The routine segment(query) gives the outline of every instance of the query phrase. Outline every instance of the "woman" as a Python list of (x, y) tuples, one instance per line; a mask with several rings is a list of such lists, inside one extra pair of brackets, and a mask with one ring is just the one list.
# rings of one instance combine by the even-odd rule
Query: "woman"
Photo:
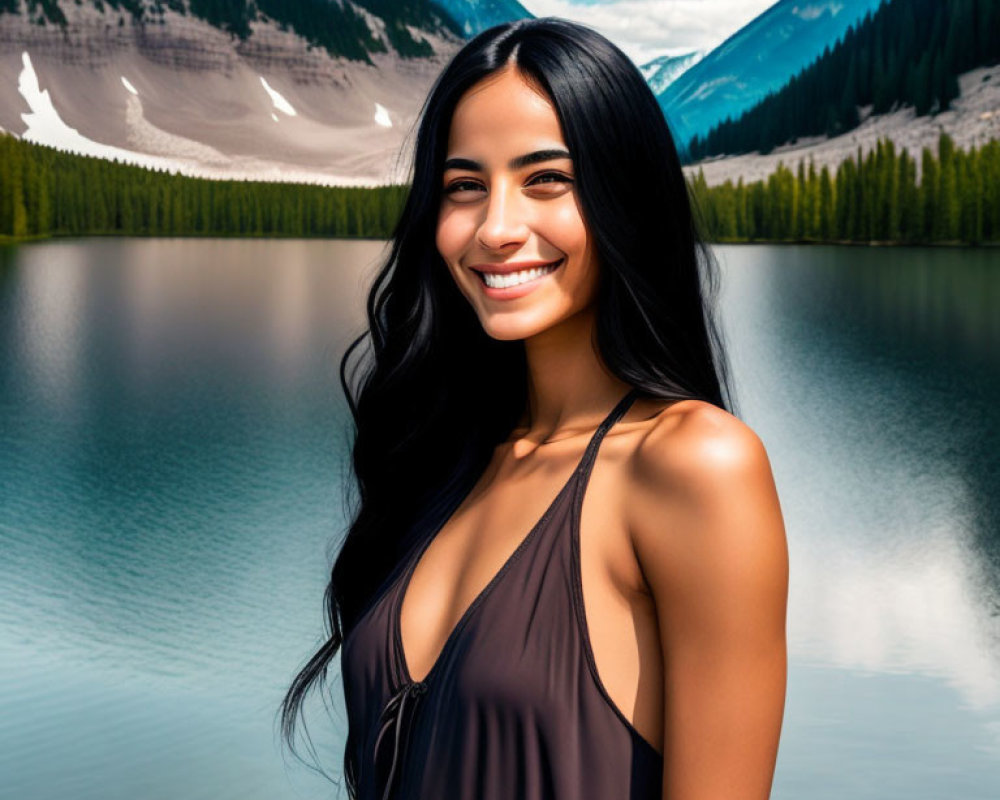
[[(340, 368), (357, 429), (352, 461), (361, 499), (326, 592), (330, 638), (300, 673), (285, 698), (283, 722), (289, 741), (304, 692), (322, 677), (340, 646), (349, 724), (344, 769), (351, 797), (423, 799), (766, 798), (772, 779), (784, 702), (787, 554), (781, 514), (765, 450), (757, 436), (728, 410), (724, 357), (711, 312), (712, 262), (696, 234), (683, 175), (662, 113), (638, 70), (613, 44), (586, 27), (553, 17), (495, 26), (470, 41), (444, 70), (426, 101), (418, 132), (412, 188), (368, 304), (370, 330), (352, 344)], [(346, 375), (350, 354), (366, 338), (374, 349), (354, 392)]]

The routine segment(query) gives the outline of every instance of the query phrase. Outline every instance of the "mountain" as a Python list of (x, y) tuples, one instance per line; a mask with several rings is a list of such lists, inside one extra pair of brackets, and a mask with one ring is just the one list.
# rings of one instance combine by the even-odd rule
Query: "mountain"
[[(72, 151), (206, 177), (271, 179), (353, 185), (406, 180), (409, 165), (396, 163), (425, 96), (440, 71), (465, 40), (464, 30), (487, 19), (458, 13), (478, 6), (471, 0), (185, 0), (0, 0), (0, 129), (30, 140)], [(517, 3), (496, 2), (492, 18), (524, 11)]]
[(735, 119), (729, 119), (712, 128), (706, 137), (695, 137), (688, 145), (688, 154), (693, 161), (710, 156), (758, 151), (763, 153), (803, 137), (834, 136), (857, 127), (861, 121), (859, 107), (869, 107), (870, 114), (884, 114), (904, 105), (914, 108), (918, 116), (946, 111), (959, 93), (958, 76), (972, 69), (1000, 63), (1000, 41), (994, 33), (1000, 29), (1000, 0), (953, 0), (945, 5), (936, 0), (890, 0), (850, 29), (844, 37), (784, 85)]
[(738, 118), (715, 127), (706, 138), (688, 143), (688, 154), (703, 170), (709, 186), (730, 179), (756, 180), (774, 172), (779, 162), (794, 166), (802, 159), (835, 169), (846, 158), (872, 150), (881, 139), (918, 156), (925, 147), (934, 151), (940, 133), (947, 133), (960, 150), (1000, 138), (1000, 42), (993, 33), (1000, 28), (1000, 0), (951, 0), (945, 5), (936, 0), (891, 0), (858, 22), (833, 48), (825, 50), (814, 62)]
[(735, 117), (761, 99), (770, 91), (781, 87), (796, 73), (812, 61), (846, 32), (847, 28), (879, 5), (880, 0), (780, 0), (726, 40), (658, 94), (660, 104), (671, 125), (678, 147), (683, 150), (694, 135), (704, 136), (712, 125), (729, 117)]
[(951, 101), (949, 110), (933, 115), (918, 116), (914, 107), (906, 106), (887, 113), (865, 116), (857, 128), (835, 137), (803, 137), (796, 142), (776, 148), (766, 155), (755, 153), (715, 158), (684, 167), (685, 172), (690, 178), (702, 171), (708, 186), (717, 186), (729, 180), (735, 183), (741, 178), (746, 183), (767, 178), (781, 163), (792, 169), (801, 161), (814, 163), (818, 171), (825, 165), (834, 171), (845, 159), (856, 158), (859, 151), (865, 154), (875, 148), (879, 140), (891, 140), (898, 151), (904, 148), (917, 159), (918, 177), (921, 171), (920, 155), (924, 147), (935, 153), (940, 133), (948, 133), (956, 147), (964, 150), (1000, 138), (1000, 64), (971, 70), (958, 76), (959, 96)]
[(470, 38), (489, 28), (515, 19), (530, 18), (534, 16), (515, 0), (432, 0), (433, 5), (437, 6), (459, 25), (466, 38)]
[(640, 70), (655, 94), (659, 95), (663, 93), (669, 85), (678, 79), (681, 75), (704, 57), (705, 51), (698, 50), (676, 56), (660, 56), (640, 66)]

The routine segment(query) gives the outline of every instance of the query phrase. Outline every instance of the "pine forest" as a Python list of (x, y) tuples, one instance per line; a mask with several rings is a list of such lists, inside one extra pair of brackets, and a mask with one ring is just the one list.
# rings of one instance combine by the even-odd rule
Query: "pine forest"
[[(328, 187), (304, 184), (200, 179), (63, 152), (0, 134), (0, 240), (11, 241), (60, 236), (107, 235), (180, 236), (257, 236), (390, 238), (405, 201), (408, 187)], [(869, 153), (859, 152), (833, 170), (801, 161), (793, 168), (782, 165), (764, 181), (708, 186), (700, 169), (688, 183), (708, 239), (719, 242), (803, 241), (808, 242), (954, 243), (974, 244), (1000, 242), (1000, 140), (963, 151), (944, 133), (935, 152), (925, 148), (918, 158), (884, 139)]]

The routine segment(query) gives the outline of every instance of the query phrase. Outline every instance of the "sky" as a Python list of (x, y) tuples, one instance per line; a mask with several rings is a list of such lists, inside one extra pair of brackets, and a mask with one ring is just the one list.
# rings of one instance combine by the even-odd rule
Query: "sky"
[(674, 55), (700, 49), (711, 50), (778, 0), (520, 0), (521, 4), (535, 16), (559, 16), (589, 25), (612, 40), (639, 65), (661, 55)]

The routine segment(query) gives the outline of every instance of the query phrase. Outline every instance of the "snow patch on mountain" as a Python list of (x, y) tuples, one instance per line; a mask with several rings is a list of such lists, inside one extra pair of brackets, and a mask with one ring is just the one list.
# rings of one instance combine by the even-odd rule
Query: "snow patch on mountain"
[(639, 68), (654, 94), (660, 94), (673, 82), (704, 57), (705, 52), (699, 50), (677, 55), (664, 55), (642, 64)]
[(176, 169), (179, 165), (157, 157), (130, 151), (100, 143), (81, 135), (78, 130), (66, 124), (54, 106), (49, 91), (41, 88), (28, 51), (21, 53), (23, 68), (18, 78), (18, 90), (30, 109), (29, 113), (22, 113), (21, 117), (28, 128), (20, 135), (23, 140), (80, 154), (124, 161), (150, 167)]
[(295, 108), (288, 102), (286, 98), (273, 88), (269, 84), (263, 76), (260, 76), (260, 80), (265, 90), (270, 97), (276, 109), (290, 116), (298, 116)]
[(829, 11), (831, 16), (835, 16), (844, 8), (844, 4), (839, 2), (828, 2), (830, 3), (813, 4), (800, 7), (796, 6), (792, 8), (791, 13), (800, 18), (807, 21), (811, 21), (816, 19), (821, 16), (824, 12)]
[[(185, 172), (185, 162), (198, 164), (204, 167), (224, 169), (229, 162), (228, 156), (217, 149), (189, 138), (166, 131), (146, 119), (141, 100), (138, 96), (130, 96), (127, 100), (125, 120), (127, 128), (127, 140), (132, 152), (160, 156), (170, 162), (172, 169)], [(130, 163), (142, 163), (129, 156), (126, 160)]]

